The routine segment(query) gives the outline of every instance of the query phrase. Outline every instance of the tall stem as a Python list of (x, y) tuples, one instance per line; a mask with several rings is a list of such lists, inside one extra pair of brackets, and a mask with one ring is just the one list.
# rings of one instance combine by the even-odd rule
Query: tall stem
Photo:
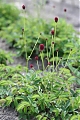
[(24, 14), (24, 44), (25, 48), (26, 60), (26, 65), (28, 69), (28, 59), (27, 50), (27, 46), (25, 36), (25, 12)]
[(45, 67), (44, 66), (43, 55), (43, 51), (41, 51), (40, 53), (42, 64), (43, 70), (44, 72)]
[(28, 60), (29, 60), (37, 44), (39, 39), (39, 36), (33, 48), (29, 57), (28, 56)]
[(59, 61), (59, 63), (58, 61), (55, 69), (55, 70), (56, 72), (59, 65), (62, 60), (62, 57)]
[(46, 43), (47, 55), (47, 60), (49, 64), (49, 60), (48, 51), (48, 46), (47, 41), (46, 39)]
[(37, 65), (39, 71), (39, 64), (37, 59)]
[[(56, 65), (57, 67), (58, 61), (58, 51), (57, 49), (57, 54)], [(56, 70), (57, 72), (57, 68), (56, 66)]]
[[(54, 43), (52, 43), (52, 47), (53, 59), (53, 73), (54, 71)], [(52, 42), (53, 40), (53, 34), (52, 36)]]

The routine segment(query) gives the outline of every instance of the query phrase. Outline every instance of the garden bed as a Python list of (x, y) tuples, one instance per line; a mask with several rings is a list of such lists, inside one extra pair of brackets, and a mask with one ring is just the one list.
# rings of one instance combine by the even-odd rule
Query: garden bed
[[(79, 103), (79, 97), (78, 96), (80, 92), (79, 91), (78, 87), (75, 88), (75, 91), (72, 85), (74, 82), (73, 81), (77, 81), (79, 83), (79, 79), (80, 79), (80, 77), (79, 77), (79, 70), (80, 68), (75, 72), (76, 69), (75, 68), (69, 68), (72, 69), (72, 71), (69, 71), (69, 69), (66, 68), (65, 66), (62, 69), (60, 69), (60, 75), (58, 77), (57, 74), (59, 71), (57, 73), (54, 72), (54, 74), (52, 74), (52, 72), (48, 73), (44, 71), (44, 73), (40, 71), (38, 71), (39, 73), (36, 73), (35, 70), (32, 68), (35, 67), (36, 70), (39, 67), (36, 65), (36, 60), (35, 59), (34, 60), (33, 59), (29, 63), (28, 67), (30, 67), (30, 69), (31, 69), (28, 74), (26, 73), (26, 75), (25, 74), (21, 74), (21, 71), (23, 70), (24, 66), (26, 66), (26, 60), (22, 56), (17, 58), (16, 56), (13, 57), (14, 61), (13, 63), (8, 63), (8, 65), (10, 65), (8, 68), (7, 66), (0, 66), (1, 68), (0, 70), (2, 72), (2, 71), (6, 71), (4, 73), (6, 73), (6, 75), (4, 76), (2, 73), (0, 77), (1, 77), (0, 79), (2, 80), (3, 78), (5, 79), (3, 81), (0, 81), (0, 85), (3, 85), (1, 86), (2, 87), (2, 89), (4, 91), (4, 95), (3, 92), (1, 92), (1, 96), (5, 96), (3, 97), (2, 102), (6, 104), (4, 106), (9, 106), (10, 103), (10, 106), (13, 106), (13, 108), (15, 107), (18, 112), (21, 113), (21, 115), (25, 117), (24, 120), (26, 120), (26, 117), (28, 120), (30, 120), (35, 117), (33, 117), (35, 115), (37, 120), (69, 120), (68, 117), (70, 118), (70, 120), (74, 120), (80, 118), (79, 114), (78, 113), (80, 112)], [(0, 108), (0, 118), (1, 120), (18, 120), (18, 117), (17, 117), (17, 112), (13, 110), (12, 107), (11, 108), (9, 107), (4, 109), (4, 110), (2, 108)], [(6, 51), (9, 52), (9, 51), (12, 51), (12, 54), (16, 54), (17, 49), (15, 49), (10, 46), (9, 48), (9, 45), (6, 44), (6, 42), (4, 40), (0, 40), (0, 48)], [(38, 47), (39, 47), (38, 50), (40, 49), (41, 51), (45, 47), (42, 45), (41, 50), (39, 44)], [(78, 8), (77, 7), (75, 7), (75, 13), (78, 13)], [(67, 10), (70, 10), (71, 8), (70, 6), (69, 7), (67, 6)], [(15, 67), (20, 64), (22, 65), (22, 69), (21, 69), (21, 66)], [(7, 81), (10, 83), (10, 86), (7, 84)], [(74, 71), (76, 75), (74, 75), (72, 71)], [(26, 110), (28, 113), (27, 116), (25, 115), (26, 114)], [(79, 27), (77, 23), (77, 26), (74, 24), (74, 26), (76, 26), (77, 27), (78, 26)], [(51, 31), (52, 35), (54, 31)], [(61, 13), (59, 15), (62, 17)], [(77, 68), (80, 67), (77, 65)], [(26, 100), (25, 99), (23, 100), (23, 98), (26, 98)], [(68, 43), (68, 47), (70, 48)], [(14, 66), (12, 68), (10, 66)], [(18, 87), (21, 89), (19, 90)], [(72, 104), (73, 101), (74, 105)], [(31, 113), (32, 117), (30, 116)], [(42, 33), (39, 34), (42, 35)], [(43, 69), (44, 69), (44, 66), (43, 66)], [(10, 93), (7, 93), (9, 91)], [(8, 94), (9, 94), (9, 97), (8, 97)], [(6, 102), (5, 102), (5, 99), (6, 99)], [(50, 6), (51, 4), (49, 4)], [(73, 51), (74, 53), (75, 51)], [(61, 73), (63, 73), (62, 75)], [(40, 75), (42, 76), (40, 77)], [(53, 75), (55, 76), (53, 77)], [(72, 81), (72, 79), (74, 80)], [(53, 94), (53, 92), (55, 93)], [(28, 96), (27, 98), (26, 96)], [(65, 104), (63, 105), (63, 103)], [(25, 108), (25, 106), (27, 107)], [(24, 119), (22, 118), (22, 120)], [(41, 73), (41, 74), (38, 74)], [(72, 74), (73, 74), (73, 77)], [(76, 19), (76, 17), (75, 18)], [(36, 67), (37, 66), (37, 68)], [(57, 68), (56, 69), (57, 70)], [(62, 80), (62, 82), (61, 81)], [(53, 86), (52, 85), (53, 84)]]

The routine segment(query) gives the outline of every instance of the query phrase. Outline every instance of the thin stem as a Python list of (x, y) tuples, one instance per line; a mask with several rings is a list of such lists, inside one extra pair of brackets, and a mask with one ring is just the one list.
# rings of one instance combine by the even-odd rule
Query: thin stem
[(56, 21), (55, 23), (54, 34), (54, 43), (56, 40)]
[(49, 66), (48, 64), (45, 69), (45, 72)]
[(39, 36), (34, 46), (32, 51), (31, 52), (30, 56), (28, 57), (28, 61), (29, 60), (37, 44), (39, 39)]
[(56, 66), (55, 70), (57, 71), (57, 69), (62, 59), (60, 59)]
[(39, 64), (37, 59), (37, 65), (39, 71)]
[(40, 54), (42, 62), (43, 70), (44, 72), (45, 67), (44, 66), (43, 55), (43, 51), (41, 51)]
[[(58, 50), (57, 53), (56, 65), (57, 66), (58, 62)], [(56, 72), (57, 70), (57, 69), (56, 67)]]
[[(52, 46), (53, 58), (53, 73), (54, 71), (54, 44), (53, 42)], [(52, 42), (53, 40), (53, 34), (52, 36)]]
[(47, 59), (49, 63), (49, 61), (48, 50), (48, 46), (47, 41), (46, 39), (46, 43), (47, 55)]
[(51, 39), (51, 45), (49, 55), (49, 59), (51, 54), (51, 53), (52, 41)]
[(24, 27), (23, 34), (24, 46), (26, 57), (26, 65), (28, 69), (28, 60), (27, 57), (28, 59), (27, 50), (27, 46), (25, 36), (25, 17), (26, 19), (25, 14), (25, 10), (24, 13)]

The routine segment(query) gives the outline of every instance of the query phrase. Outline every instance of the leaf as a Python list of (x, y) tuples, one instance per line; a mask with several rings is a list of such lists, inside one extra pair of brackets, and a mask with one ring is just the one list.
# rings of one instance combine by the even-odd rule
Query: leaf
[(40, 97), (38, 94), (33, 95), (32, 97), (34, 100)]
[(41, 120), (42, 116), (43, 115), (38, 115), (36, 116), (37, 120)]
[(16, 100), (23, 100), (24, 98), (20, 96), (15, 97)]
[(22, 101), (17, 107), (17, 111), (21, 110), (26, 107), (30, 106), (29, 102), (25, 101)]
[(80, 114), (79, 116), (77, 115), (73, 115), (70, 120), (80, 120), (77, 118), (80, 118)]
[(12, 96), (8, 96), (7, 98), (6, 96), (6, 105), (9, 106), (11, 104), (12, 100)]
[(70, 70), (65, 68), (61, 68), (60, 70), (67, 74), (70, 74)]
[(13, 85), (13, 82), (9, 80), (2, 80), (1, 82), (0, 80), (0, 85), (4, 86), (6, 85), (10, 86), (8, 85)]
[(47, 117), (43, 117), (42, 120), (47, 120)]
[(5, 99), (0, 99), (0, 105), (4, 104), (6, 101)]

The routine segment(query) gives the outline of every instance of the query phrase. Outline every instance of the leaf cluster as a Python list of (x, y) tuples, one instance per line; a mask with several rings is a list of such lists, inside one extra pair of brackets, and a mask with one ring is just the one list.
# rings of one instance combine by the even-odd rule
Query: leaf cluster
[(13, 62), (12, 58), (12, 54), (9, 52), (5, 52), (5, 51), (0, 49), (0, 64), (8, 65), (6, 64), (11, 63)]
[[(80, 106), (80, 90), (78, 89), (77, 88), (74, 92), (72, 85), (74, 81), (74, 76), (72, 76), (69, 70), (65, 68), (64, 67), (63, 74), (60, 76), (58, 76), (57, 73), (45, 72), (39, 71), (33, 72), (35, 71), (31, 70), (26, 74), (24, 75), (20, 74), (22, 70), (23, 69), (19, 66), (15, 68), (17, 69), (7, 66), (1, 65), (0, 68), (0, 102), (1, 106), (5, 107), (6, 106), (11, 106), (15, 108), (18, 112), (19, 114), (19, 118), (22, 119), (27, 120), (25, 119), (31, 120), (29, 119), (42, 120), (40, 119), (45, 120), (66, 120), (75, 120), (72, 118), (76, 118), (78, 119), (80, 118), (79, 114)], [(5, 74), (4, 76), (4, 72), (5, 70)]]

